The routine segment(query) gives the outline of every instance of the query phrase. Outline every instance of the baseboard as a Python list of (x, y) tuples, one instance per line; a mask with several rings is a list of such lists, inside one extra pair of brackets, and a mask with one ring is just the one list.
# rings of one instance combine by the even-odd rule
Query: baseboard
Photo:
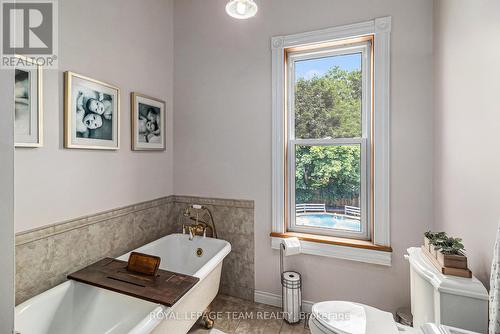
[[(254, 295), (254, 300), (255, 302), (273, 306), (277, 307), (281, 307), (281, 295), (274, 294), (262, 291), (255, 290)], [(303, 300), (302, 303), (302, 308), (304, 312), (310, 313), (312, 309), (314, 302), (310, 301), (307, 301)]]

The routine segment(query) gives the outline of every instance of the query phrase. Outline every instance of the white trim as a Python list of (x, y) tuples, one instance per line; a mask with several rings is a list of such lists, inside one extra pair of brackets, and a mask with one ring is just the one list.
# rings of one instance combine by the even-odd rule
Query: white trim
[(390, 43), (391, 17), (379, 18), (375, 20), (374, 71), (374, 139), (375, 143), (374, 162), (374, 231), (373, 242), (378, 245), (390, 246)]
[[(316, 31), (284, 36), (273, 37), (271, 41), (272, 53), (272, 86), (273, 110), (272, 123), (273, 131), (272, 154), (272, 231), (276, 233), (285, 233), (284, 214), (285, 207), (284, 199), (285, 187), (283, 173), (285, 163), (284, 159), (285, 137), (284, 125), (285, 95), (285, 49), (291, 47), (370, 35), (374, 35), (374, 117), (373, 121), (374, 127), (373, 137), (375, 142), (374, 159), (374, 219), (373, 242), (378, 245), (390, 246), (390, 148), (390, 45), (391, 17), (383, 17), (370, 21)], [(386, 256), (381, 262), (390, 264)], [(325, 244), (321, 244), (315, 248), (325, 248)], [(333, 253), (327, 249), (325, 253)], [(322, 253), (318, 249), (315, 253)], [(339, 257), (344, 258), (344, 254)]]
[(14, 70), (3, 69), (0, 78), (0, 100), (2, 104), (0, 116), (0, 199), (0, 268), (2, 268), (2, 273), (0, 276), (0, 333), (13, 333), (14, 325), (15, 286), (14, 229), (14, 111), (14, 84)]
[(272, 120), (273, 135), (272, 144), (272, 227), (272, 231), (280, 233), (285, 233), (284, 224), (284, 215), (285, 205), (283, 196), (285, 187), (281, 171), (283, 170), (285, 165), (283, 148), (285, 139), (285, 134), (283, 125), (285, 121), (284, 116), (285, 101), (284, 92), (284, 78), (285, 76), (283, 63), (284, 59), (284, 53), (283, 40), (280, 38), (272, 38), (272, 84), (273, 90), (272, 94), (273, 98), (272, 109), (273, 107)]
[[(306, 60), (320, 59), (325, 57), (340, 56), (344, 55), (361, 54), (369, 54), (371, 47), (370, 41), (364, 41), (362, 42), (357, 42), (356, 44), (340, 45), (333, 47), (327, 47), (319, 49), (308, 50), (294, 51), (287, 54), (289, 62), (295, 62), (299, 61)], [(361, 59), (363, 62), (363, 55)], [(294, 68), (292, 68), (293, 73)]]
[[(281, 302), (282, 298), (281, 295), (274, 294), (262, 291), (255, 290), (254, 293), (254, 301), (258, 303), (264, 304), (281, 308), (282, 306)], [(311, 313), (312, 309), (312, 307), (315, 303), (315, 302), (303, 300), (302, 303), (302, 311), (307, 313)]]
[(333, 146), (356, 145), (362, 145), (366, 140), (366, 138), (323, 138), (321, 139), (290, 139), (290, 144), (293, 146), (297, 145), (306, 146)]
[[(369, 35), (374, 33), (376, 20), (341, 26), (314, 31), (284, 36), (277, 36), (272, 38), (272, 49), (282, 49), (301, 45), (314, 44), (322, 42), (349, 38)], [(383, 19), (390, 18), (388, 17)]]
[[(320, 243), (300, 240), (301, 248), (301, 253), (305, 254), (322, 256), (341, 259), (386, 266), (392, 266), (392, 252), (344, 246)], [(279, 250), (283, 238), (275, 237), (271, 237), (272, 241), (271, 244), (273, 249)]]

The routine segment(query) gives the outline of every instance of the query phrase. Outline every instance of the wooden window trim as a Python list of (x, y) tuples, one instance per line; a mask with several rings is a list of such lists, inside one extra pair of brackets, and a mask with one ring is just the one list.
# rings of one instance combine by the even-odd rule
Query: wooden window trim
[(299, 240), (324, 244), (357, 248), (379, 251), (388, 252), (392, 252), (392, 247), (388, 246), (377, 245), (372, 242), (373, 241), (344, 238), (330, 236), (310, 234), (304, 233), (293, 232), (289, 232), (281, 233), (273, 232), (269, 235), (272, 237), (283, 238), (297, 237)]
[[(273, 132), (272, 155), (272, 248), (279, 249), (279, 239), (295, 236), (304, 242), (304, 250), (306, 254), (330, 257), (391, 266), (390, 213), (390, 54), (391, 16), (386, 16), (368, 21), (303, 33), (290, 35), (276, 36), (271, 39), (272, 61), (273, 112), (272, 116)], [(371, 143), (376, 145), (377, 151), (371, 150), (372, 157), (370, 169), (374, 175), (369, 185), (374, 193), (372, 197), (374, 202), (370, 209), (372, 235), (370, 235), (371, 240), (352, 240), (347, 237), (322, 236), (311, 234), (287, 231), (288, 214), (284, 204), (288, 202), (286, 184), (283, 179), (283, 169), (287, 180), (285, 162), (289, 159), (283, 142), (286, 137), (287, 131), (284, 121), (287, 113), (285, 100), (286, 92), (286, 50), (290, 51), (304, 46), (317, 45), (324, 41), (333, 44), (338, 40), (345, 44), (346, 39), (366, 38), (370, 35), (374, 36), (372, 58), (372, 91), (372, 110), (375, 114), (372, 118), (372, 125), (375, 129), (371, 131)], [(353, 253), (348, 253), (351, 246)]]
[[(370, 96), (368, 112), (369, 116), (369, 123), (366, 125), (370, 128), (368, 140), (368, 145), (369, 153), (366, 158), (370, 160), (367, 166), (368, 172), (368, 183), (366, 187), (368, 193), (367, 198), (368, 212), (366, 215), (366, 225), (368, 238), (358, 238), (372, 243), (374, 239), (374, 164), (374, 152), (375, 148), (374, 133), (374, 45), (375, 34), (373, 33), (364, 36), (353, 38), (348, 38), (327, 42), (322, 42), (286, 48), (284, 48), (284, 92), (283, 96), (284, 114), (284, 138), (287, 138), (283, 141), (284, 161), (283, 169), (284, 197), (284, 223), (283, 230), (287, 233), (296, 233), (308, 235), (316, 235), (311, 233), (298, 232), (290, 230), (291, 221), (291, 217), (290, 213), (293, 208), (290, 207), (290, 192), (289, 171), (290, 171), (289, 160), (288, 140), (290, 131), (288, 121), (290, 112), (287, 101), (288, 97), (288, 65), (288, 55), (291, 53), (305, 51), (320, 51), (337, 47), (346, 47), (357, 44), (369, 42), (370, 56), (370, 73), (369, 71), (370, 78), (368, 88)], [(335, 239), (357, 240), (359, 239), (352, 239), (348, 236), (334, 236)], [(331, 235), (323, 235), (328, 238)]]

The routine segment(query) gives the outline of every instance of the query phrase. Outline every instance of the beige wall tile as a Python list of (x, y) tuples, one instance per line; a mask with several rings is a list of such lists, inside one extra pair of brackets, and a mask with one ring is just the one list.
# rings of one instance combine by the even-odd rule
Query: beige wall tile
[(181, 202), (175, 202), (174, 196), (137, 204), (48, 226), (43, 228), (21, 233), (16, 238), (16, 305), (65, 281), (68, 274), (106, 257), (116, 257), (168, 234), (181, 232), (183, 220), (182, 211), (190, 203), (205, 203), (212, 210), (220, 238), (229, 241), (232, 246), (232, 251), (224, 263), (220, 290), (227, 294), (253, 300), (254, 286), (254, 246), (253, 223), (253, 202), (247, 201), (190, 197), (183, 196), (179, 198)]

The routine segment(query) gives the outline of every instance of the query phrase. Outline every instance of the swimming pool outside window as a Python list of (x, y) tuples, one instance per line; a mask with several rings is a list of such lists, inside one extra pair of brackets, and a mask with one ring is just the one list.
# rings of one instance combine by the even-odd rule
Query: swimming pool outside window
[(273, 249), (279, 249), (283, 238), (299, 237), (303, 253), (387, 265), (391, 264), (390, 229), (390, 51), (391, 17), (380, 17), (372, 20), (290, 35), (276, 36), (271, 39), (272, 59), (272, 221), (271, 242)]
[(370, 240), (371, 174), (371, 164), (372, 56), (372, 35), (365, 38), (336, 43), (332, 46), (325, 47), (321, 45), (286, 51), (287, 97), (287, 153), (286, 168), (288, 177), (287, 190), (288, 231)]

